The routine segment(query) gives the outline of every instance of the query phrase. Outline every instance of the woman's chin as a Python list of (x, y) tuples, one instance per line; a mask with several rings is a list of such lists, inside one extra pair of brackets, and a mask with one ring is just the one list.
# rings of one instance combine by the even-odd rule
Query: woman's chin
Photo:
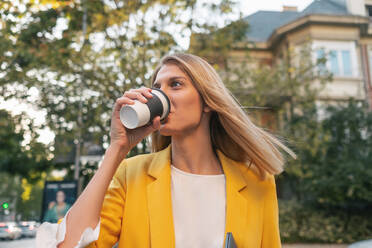
[(178, 131), (173, 128), (172, 127), (169, 122), (165, 122), (167, 123), (162, 124), (159, 130), (159, 133), (163, 136), (171, 136), (175, 134)]
[(165, 124), (163, 124), (159, 130), (160, 135), (165, 136), (171, 136), (173, 133), (171, 129), (167, 128)]

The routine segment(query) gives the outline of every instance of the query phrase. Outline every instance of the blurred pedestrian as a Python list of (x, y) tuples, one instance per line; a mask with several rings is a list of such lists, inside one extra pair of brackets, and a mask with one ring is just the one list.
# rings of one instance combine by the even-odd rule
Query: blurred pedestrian
[(70, 207), (70, 205), (64, 201), (66, 197), (64, 191), (59, 190), (56, 194), (56, 201), (53, 201), (49, 202), (48, 207), (44, 216), (44, 221), (53, 223), (57, 223), (58, 221), (64, 217)]

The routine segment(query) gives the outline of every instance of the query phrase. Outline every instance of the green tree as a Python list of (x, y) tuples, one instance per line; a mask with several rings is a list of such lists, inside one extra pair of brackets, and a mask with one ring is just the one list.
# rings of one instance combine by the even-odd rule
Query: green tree
[(0, 203), (1, 205), (5, 202), (9, 204), (8, 205), (7, 211), (4, 210), (2, 206), (0, 206), (0, 221), (5, 221), (9, 215), (10, 214), (16, 212), (17, 198), (22, 192), (22, 190), (20, 182), (20, 177), (17, 175), (12, 175), (6, 172), (0, 171), (0, 178), (1, 182), (0, 187)]
[(371, 165), (372, 157), (372, 112), (368, 112), (368, 108), (366, 103), (360, 103), (350, 100), (347, 106), (329, 106), (327, 110), (327, 118), (322, 121), (323, 136), (318, 139), (323, 141), (322, 148), (323, 156), (317, 157), (317, 162), (312, 169), (313, 171), (312, 180), (308, 182), (309, 187), (316, 197), (317, 203), (324, 206), (336, 207), (352, 211), (358, 211), (372, 208), (372, 169)]
[[(23, 219), (38, 219), (40, 214), (42, 191), (42, 185), (41, 181), (45, 176), (53, 167), (51, 160), (49, 147), (37, 141), (38, 137), (34, 124), (25, 113), (15, 116), (4, 110), (0, 110), (0, 199), (9, 203), (9, 214), (15, 214), (15, 216), (19, 216)], [(6, 212), (0, 209), (0, 219), (6, 218)]]
[[(372, 176), (371, 164), (372, 154), (372, 112), (369, 112), (366, 102), (351, 100), (347, 103), (337, 106), (328, 106), (321, 120), (317, 114), (315, 108), (301, 116), (295, 116), (291, 125), (297, 126), (294, 135), (298, 141), (294, 144), (299, 160), (290, 162), (285, 172), (279, 178), (279, 189), (285, 191), (289, 188), (290, 193), (295, 193), (295, 197), (288, 196), (281, 199), (281, 229), (284, 240), (295, 242), (306, 240), (310, 242), (341, 242), (348, 243), (370, 238), (372, 228), (371, 224), (372, 190), (371, 180)], [(285, 196), (287, 192), (280, 192)]]
[(38, 180), (32, 180), (32, 184), (25, 178), (23, 178), (19, 175), (14, 175), (7, 172), (0, 172), (0, 197), (1, 201), (0, 204), (7, 203), (8, 205), (7, 211), (0, 206), (0, 221), (11, 220), (13, 215), (17, 220), (34, 220), (38, 221), (40, 218), (42, 202), (42, 196), (44, 183), (43, 183), (46, 173)]
[[(26, 118), (24, 114), (17, 116), (13, 116), (5, 110), (0, 110), (0, 172), (5, 172), (14, 175), (18, 175), (31, 181), (37, 181), (41, 176), (42, 172), (51, 170), (50, 154), (47, 146), (37, 141), (38, 134), (34, 129), (32, 121)], [(29, 136), (29, 140), (25, 139)], [(25, 127), (25, 123), (28, 123)]]
[[(108, 1), (49, 1), (20, 1), (16, 4), (8, 0), (1, 3), (0, 14), (2, 22), (0, 33), (0, 52), (3, 63), (0, 70), (3, 75), (0, 81), (4, 95), (8, 98), (14, 97), (28, 99), (29, 89), (37, 91), (40, 97), (34, 104), (47, 111), (47, 126), (56, 133), (55, 148), (55, 155), (62, 150), (67, 154), (73, 152), (76, 143), (81, 145), (77, 152), (82, 152), (85, 142), (92, 142), (102, 146), (108, 142), (110, 112), (116, 98), (120, 97), (126, 89), (147, 85), (153, 68), (165, 53), (182, 50), (175, 40), (184, 37), (196, 29), (201, 30), (212, 27), (196, 19), (195, 12), (198, 1), (178, 0), (126, 1), (122, 0)], [(218, 15), (231, 12), (232, 1), (222, 0), (219, 4), (206, 3), (203, 8)], [(147, 150), (145, 141), (138, 152)]]
[(34, 220), (39, 221), (41, 216), (42, 208), (42, 200), (43, 196), (44, 180), (42, 179), (36, 182), (30, 183), (25, 179), (23, 177), (20, 184), (22, 186), (21, 191), (19, 195), (17, 195), (16, 210), (17, 215), (20, 220)]

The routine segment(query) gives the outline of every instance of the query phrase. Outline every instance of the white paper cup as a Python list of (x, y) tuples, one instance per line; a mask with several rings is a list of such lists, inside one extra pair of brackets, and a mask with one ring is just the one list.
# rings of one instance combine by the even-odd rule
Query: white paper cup
[(168, 115), (170, 111), (170, 103), (169, 99), (164, 92), (159, 89), (152, 89), (151, 95), (152, 93), (153, 97), (151, 98), (147, 98), (147, 103), (143, 103), (137, 100), (134, 100), (135, 103), (132, 105), (126, 105), (121, 108), (120, 113), (120, 119), (122, 123), (126, 128), (130, 129), (134, 129), (145, 125), (149, 123), (157, 116), (161, 116), (161, 121), (165, 119)]

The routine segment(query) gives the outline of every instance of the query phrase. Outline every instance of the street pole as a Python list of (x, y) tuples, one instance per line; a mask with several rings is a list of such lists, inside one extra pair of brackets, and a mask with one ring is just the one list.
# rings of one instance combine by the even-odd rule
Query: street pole
[[(75, 161), (75, 165), (74, 178), (78, 183), (78, 195), (81, 193), (82, 189), (82, 183), (79, 177), (80, 171), (80, 163), (82, 136), (82, 116), (83, 98), (82, 93), (83, 95), (84, 77), (84, 73), (81, 73), (81, 83), (80, 81), (81, 86), (79, 88), (80, 92), (79, 106), (78, 113), (77, 126), (78, 130), (76, 146)], [(82, 29), (83, 43), (80, 49), (81, 52), (86, 42), (87, 15), (87, 10), (85, 0), (82, 1), (83, 7), (83, 12)]]

